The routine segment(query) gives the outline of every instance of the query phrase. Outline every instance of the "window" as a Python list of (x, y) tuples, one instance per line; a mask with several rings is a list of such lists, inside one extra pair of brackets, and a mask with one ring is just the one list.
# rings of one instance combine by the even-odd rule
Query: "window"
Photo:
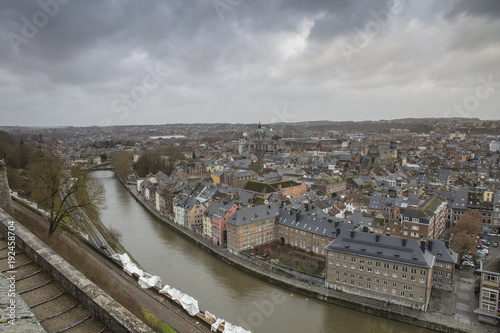
[(398, 274), (395, 272), (393, 272), (392, 275), (392, 277), (397, 278)]
[(406, 273), (408, 270), (408, 268), (403, 266), (402, 268), (402, 272)]
[(405, 295), (405, 291), (401, 291), (400, 294), (403, 298)]
[(413, 299), (413, 293), (409, 293), (408, 296), (410, 299)]
[(376, 262), (376, 267), (381, 267), (381, 263), (380, 262)]
[(388, 263), (384, 263), (384, 269), (389, 269), (389, 264)]
[(398, 271), (398, 265), (393, 265), (393, 269), (394, 271)]
[(417, 269), (413, 268), (411, 270), (411, 274), (417, 274)]
[(375, 272), (376, 274), (380, 274), (380, 270), (378, 269), (376, 269)]
[(340, 271), (338, 270), (336, 270), (336, 275), (339, 275), (340, 273)]
[(372, 272), (372, 268), (371, 267), (367, 267), (367, 272)]
[(385, 285), (383, 288), (383, 292), (386, 293), (387, 292), (387, 288)]
[(330, 265), (333, 264), (333, 253), (330, 252), (328, 255), (328, 262)]
[(386, 280), (384, 280), (383, 283), (383, 285), (387, 286), (388, 285), (388, 281)]
[(426, 275), (426, 271), (424, 270), (420, 270), (420, 274), (421, 276), (425, 276)]
[(384, 269), (383, 274), (384, 276), (388, 276), (388, 271), (385, 271)]
[(356, 277), (355, 276), (354, 273), (351, 273), (350, 276), (352, 278)]
[(392, 287), (395, 288), (397, 287), (397, 283), (396, 282), (392, 282)]

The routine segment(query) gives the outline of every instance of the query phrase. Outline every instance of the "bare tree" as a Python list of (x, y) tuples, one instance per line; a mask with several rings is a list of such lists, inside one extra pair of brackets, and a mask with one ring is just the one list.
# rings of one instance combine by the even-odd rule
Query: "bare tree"
[(39, 206), (46, 210), (50, 214), (47, 218), (49, 223), (49, 237), (55, 232), (60, 225), (65, 223), (70, 220), (72, 213), (76, 212), (79, 208), (84, 208), (89, 210), (93, 213), (98, 213), (103, 206), (105, 201), (103, 185), (96, 179), (89, 177), (91, 172), (77, 168), (66, 169), (54, 154), (44, 153), (28, 165), (28, 169), (32, 180), (32, 196)]
[(107, 228), (109, 232), (113, 246), (116, 246), (117, 243), (121, 241), (122, 237), (122, 234), (120, 230), (111, 225), (111, 226)]
[(115, 168), (115, 172), (118, 177), (122, 179), (126, 179), (129, 175), (132, 168), (131, 162), (133, 155), (129, 152), (124, 151), (116, 153), (113, 157), (112, 162), (113, 167)]
[(475, 256), (475, 242), (476, 240), (474, 235), (471, 235), (464, 232), (459, 232), (453, 236), (453, 238), (451, 246), (452, 250), (456, 252), (458, 254), (458, 258), (460, 258), (465, 254), (469, 253)]

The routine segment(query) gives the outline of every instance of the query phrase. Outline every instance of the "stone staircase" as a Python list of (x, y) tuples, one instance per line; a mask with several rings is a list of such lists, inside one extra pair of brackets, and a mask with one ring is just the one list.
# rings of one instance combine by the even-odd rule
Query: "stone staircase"
[(7, 239), (4, 234), (0, 234), (0, 272), (7, 277), (15, 275), (15, 283), (16, 291), (19, 295), (26, 303), (34, 314), (41, 325), (47, 332), (90, 333), (110, 332), (103, 323), (96, 318), (72, 296), (63, 289), (58, 283), (53, 280), (39, 267), (34, 263), (23, 253), (16, 248), (15, 260), (13, 264), (13, 269), (9, 264), (9, 252)]

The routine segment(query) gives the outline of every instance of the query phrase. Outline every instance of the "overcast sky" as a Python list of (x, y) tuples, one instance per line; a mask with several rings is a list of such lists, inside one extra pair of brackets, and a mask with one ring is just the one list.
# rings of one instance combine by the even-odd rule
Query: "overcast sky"
[(268, 123), (281, 121), (393, 119), (407, 117), (477, 117), (483, 119), (500, 119), (500, 0), (445, 1), (311, 0), (177, 0), (152, 1), (122, 0), (45, 0), (35, 1), (1, 0), (0, 5), (0, 125), (75, 126), (212, 122)]

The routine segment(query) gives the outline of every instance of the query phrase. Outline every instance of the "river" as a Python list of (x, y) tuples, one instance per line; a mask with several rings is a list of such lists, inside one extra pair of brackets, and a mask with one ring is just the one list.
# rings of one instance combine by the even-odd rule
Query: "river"
[(122, 233), (122, 244), (147, 272), (161, 277), (163, 283), (179, 289), (198, 300), (200, 307), (230, 322), (256, 333), (263, 332), (339, 332), (362, 332), (369, 325), (379, 328), (386, 327), (394, 332), (428, 333), (432, 331), (369, 315), (305, 297), (275, 286), (250, 276), (216, 259), (167, 227), (148, 213), (127, 191), (114, 176), (112, 171), (99, 171), (92, 174), (103, 183), (106, 191), (107, 207), (102, 211), (101, 218), (106, 227), (113, 226)]

